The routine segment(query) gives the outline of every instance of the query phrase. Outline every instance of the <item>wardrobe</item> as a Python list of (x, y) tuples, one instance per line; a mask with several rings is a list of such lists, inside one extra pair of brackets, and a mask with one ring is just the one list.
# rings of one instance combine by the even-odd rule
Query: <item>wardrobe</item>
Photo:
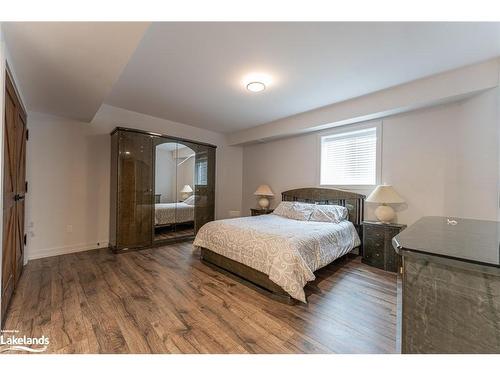
[(116, 127), (111, 134), (110, 248), (116, 252), (143, 248), (192, 239), (202, 225), (214, 219), (215, 197), (215, 168), (216, 146), (161, 134), (122, 127)]

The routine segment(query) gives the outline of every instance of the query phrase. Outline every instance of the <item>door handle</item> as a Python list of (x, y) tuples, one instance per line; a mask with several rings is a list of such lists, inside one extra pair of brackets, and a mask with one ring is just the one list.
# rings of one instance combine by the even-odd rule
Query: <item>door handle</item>
[(25, 195), (21, 195), (17, 194), (14, 196), (14, 200), (17, 201), (25, 199)]

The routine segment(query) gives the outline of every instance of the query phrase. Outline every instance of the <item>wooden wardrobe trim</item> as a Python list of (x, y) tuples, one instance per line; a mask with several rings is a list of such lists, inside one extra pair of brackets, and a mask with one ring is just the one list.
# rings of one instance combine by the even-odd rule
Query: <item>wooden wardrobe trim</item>
[(175, 141), (182, 141), (196, 144), (211, 147), (213, 148), (217, 148), (217, 146), (209, 143), (201, 142), (190, 139), (172, 136), (165, 134), (158, 133), (154, 132), (141, 130), (132, 128), (122, 127), (116, 127), (110, 134), (112, 135), (118, 131), (125, 131), (132, 132), (149, 135), (157, 137), (169, 138)]

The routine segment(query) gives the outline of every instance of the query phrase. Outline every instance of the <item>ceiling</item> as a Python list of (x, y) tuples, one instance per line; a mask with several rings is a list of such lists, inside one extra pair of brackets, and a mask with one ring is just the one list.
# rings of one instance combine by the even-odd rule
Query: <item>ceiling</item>
[(103, 23), (95, 22), (19, 22), (11, 23), (5, 22), (2, 26), (9, 52), (12, 58), (18, 84), (22, 92), (25, 103), (29, 110), (49, 113), (84, 121), (91, 121), (116, 81), (138, 44), (150, 23), (107, 22)]
[[(309, 110), (369, 93), (458, 67), (500, 56), (500, 23), (163, 23), (145, 24), (123, 23), (80, 24), (74, 23), (52, 24), (9, 24), (6, 30), (6, 39), (15, 64), (16, 72), (22, 81), (22, 90), (27, 99), (28, 109), (86, 119), (93, 116), (102, 103), (219, 132), (234, 132)], [(272, 75), (273, 82), (263, 93), (248, 92), (241, 81), (245, 75), (254, 71)]]

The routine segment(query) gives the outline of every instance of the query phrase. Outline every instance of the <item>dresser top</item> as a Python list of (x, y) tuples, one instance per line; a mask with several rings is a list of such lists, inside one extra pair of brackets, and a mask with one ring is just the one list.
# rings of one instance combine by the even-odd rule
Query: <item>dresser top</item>
[(399, 254), (404, 255), (405, 251), (428, 254), (435, 256), (453, 259), (465, 262), (481, 264), (500, 268), (500, 223), (493, 221), (428, 216), (422, 218), (392, 239), (393, 244)]

